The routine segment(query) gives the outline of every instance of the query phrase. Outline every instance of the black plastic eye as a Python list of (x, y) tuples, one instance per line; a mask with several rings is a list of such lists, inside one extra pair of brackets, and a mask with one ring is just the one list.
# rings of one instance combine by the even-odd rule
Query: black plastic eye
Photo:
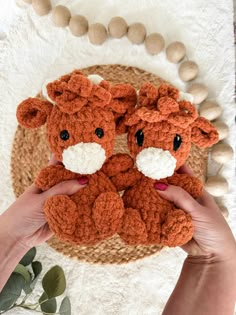
[(98, 128), (95, 130), (95, 134), (96, 134), (98, 138), (102, 138), (104, 136), (104, 132), (102, 128)]
[(135, 135), (136, 139), (136, 142), (138, 146), (142, 146), (144, 141), (144, 134), (142, 130), (143, 129), (141, 129), (137, 131)]
[(60, 133), (60, 138), (64, 141), (68, 140), (70, 136), (68, 131), (66, 130), (62, 130)]
[(173, 146), (174, 151), (177, 151), (181, 145), (182, 141), (181, 137), (177, 134), (176, 134), (174, 139)]

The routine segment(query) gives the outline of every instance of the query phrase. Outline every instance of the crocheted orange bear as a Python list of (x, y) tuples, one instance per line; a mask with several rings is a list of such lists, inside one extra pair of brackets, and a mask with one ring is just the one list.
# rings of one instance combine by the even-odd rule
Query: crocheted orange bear
[[(146, 245), (157, 244), (172, 246), (179, 246), (188, 242), (193, 237), (193, 228), (191, 216), (181, 209), (177, 208), (173, 203), (162, 198), (155, 188), (155, 184), (159, 182), (180, 186), (196, 199), (202, 192), (202, 183), (198, 179), (185, 174), (180, 174), (176, 172), (184, 163), (188, 157), (192, 143), (203, 148), (211, 146), (218, 141), (218, 133), (212, 124), (204, 118), (199, 117), (195, 107), (189, 102), (185, 100), (179, 100), (179, 90), (163, 83), (158, 89), (150, 83), (144, 83), (141, 88), (139, 94), (139, 104), (131, 114), (127, 114), (126, 121), (128, 128), (128, 146), (133, 159), (129, 155), (117, 154), (103, 167), (118, 190), (125, 190), (123, 197), (124, 204), (126, 208), (119, 234), (126, 243), (134, 245), (142, 244)], [(118, 163), (123, 165), (123, 172), (119, 171)], [(136, 165), (134, 169), (134, 158)]]
[(92, 245), (115, 234), (120, 224), (124, 211), (123, 202), (115, 187), (104, 172), (100, 170), (105, 162), (112, 156), (115, 134), (115, 124), (113, 112), (120, 116), (129, 108), (136, 105), (137, 97), (135, 89), (128, 84), (119, 84), (112, 86), (104, 80), (98, 84), (94, 84), (79, 71), (75, 71), (47, 85), (47, 92), (54, 105), (49, 101), (36, 98), (29, 98), (23, 101), (17, 108), (17, 119), (24, 128), (36, 128), (46, 124), (46, 132), (48, 145), (58, 161), (62, 161), (60, 165), (49, 166), (41, 170), (34, 183), (44, 191), (64, 180), (75, 179), (85, 174), (89, 180), (88, 185), (70, 197), (66, 195), (58, 195), (48, 198), (44, 205), (44, 211), (51, 230), (62, 240), (81, 245)]

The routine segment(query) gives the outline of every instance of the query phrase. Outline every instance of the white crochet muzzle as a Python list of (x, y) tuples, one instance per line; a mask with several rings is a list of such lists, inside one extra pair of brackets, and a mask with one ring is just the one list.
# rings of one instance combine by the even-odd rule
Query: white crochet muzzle
[(89, 143), (85, 143), (81, 142), (73, 146), (71, 146), (64, 150), (62, 154), (62, 161), (65, 166), (65, 168), (73, 172), (81, 174), (92, 174), (99, 170), (103, 165), (106, 159), (106, 155), (105, 151), (100, 144), (94, 143), (93, 142)]
[(151, 147), (142, 150), (136, 157), (136, 163), (138, 170), (146, 176), (150, 178), (158, 180), (173, 175), (176, 165), (176, 160), (171, 154), (169, 151), (157, 148)]

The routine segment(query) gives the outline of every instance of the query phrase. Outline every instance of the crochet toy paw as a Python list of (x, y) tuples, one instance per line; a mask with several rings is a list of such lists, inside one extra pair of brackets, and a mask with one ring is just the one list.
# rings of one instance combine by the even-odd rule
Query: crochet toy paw
[(79, 245), (92, 245), (117, 233), (124, 213), (123, 201), (112, 182), (105, 173), (101, 170), (103, 165), (112, 155), (116, 132), (115, 115), (122, 115), (137, 104), (136, 90), (128, 84), (118, 84), (113, 86), (103, 79), (99, 84), (95, 84), (79, 71), (76, 70), (47, 85), (47, 92), (49, 97), (54, 103), (36, 98), (29, 98), (23, 101), (17, 108), (17, 119), (24, 128), (36, 128), (46, 124), (47, 142), (52, 152), (61, 164), (47, 167), (41, 171), (35, 183), (40, 189), (45, 190), (62, 181), (75, 178), (82, 175), (86, 175), (89, 181), (87, 186), (71, 196), (61, 195), (49, 198), (44, 205), (44, 212), (50, 228), (60, 239)]

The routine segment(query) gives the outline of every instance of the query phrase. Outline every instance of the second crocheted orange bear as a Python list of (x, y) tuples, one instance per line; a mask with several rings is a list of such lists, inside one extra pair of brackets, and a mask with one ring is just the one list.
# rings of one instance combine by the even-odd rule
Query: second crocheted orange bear
[[(139, 94), (139, 104), (132, 113), (127, 115), (126, 120), (128, 127), (128, 146), (133, 159), (128, 155), (117, 154), (103, 167), (118, 190), (125, 190), (123, 197), (124, 204), (126, 208), (119, 234), (126, 243), (134, 245), (142, 244), (146, 245), (157, 244), (172, 246), (180, 246), (188, 242), (193, 237), (193, 228), (191, 216), (171, 202), (161, 197), (155, 188), (155, 184), (159, 182), (180, 186), (196, 199), (202, 192), (202, 183), (198, 179), (185, 174), (180, 174), (176, 172), (185, 162), (190, 153), (191, 143), (203, 148), (211, 146), (218, 141), (218, 133), (212, 124), (204, 118), (199, 117), (195, 107), (189, 102), (185, 100), (179, 100), (179, 90), (163, 83), (158, 89), (150, 83), (144, 83), (141, 88)], [(119, 164), (123, 165), (123, 171), (119, 172)], [(134, 169), (134, 160), (137, 167)]]
[(36, 98), (28, 98), (17, 107), (17, 119), (24, 128), (36, 128), (46, 124), (47, 141), (50, 148), (57, 160), (63, 162), (59, 165), (50, 166), (43, 168), (34, 183), (44, 191), (64, 180), (75, 179), (84, 174), (89, 178), (88, 185), (80, 190), (72, 196), (62, 195), (53, 196), (47, 199), (44, 205), (44, 211), (51, 230), (62, 240), (81, 245), (92, 245), (115, 234), (119, 228), (124, 211), (123, 202), (115, 187), (104, 172), (100, 170), (103, 165), (112, 155), (115, 135), (115, 124), (113, 112), (118, 117), (126, 112), (129, 107), (134, 107), (137, 101), (136, 90), (128, 84), (119, 84), (112, 86), (104, 80), (98, 84), (94, 84), (79, 71), (75, 71), (47, 85), (47, 91), (50, 98), (54, 103)]

